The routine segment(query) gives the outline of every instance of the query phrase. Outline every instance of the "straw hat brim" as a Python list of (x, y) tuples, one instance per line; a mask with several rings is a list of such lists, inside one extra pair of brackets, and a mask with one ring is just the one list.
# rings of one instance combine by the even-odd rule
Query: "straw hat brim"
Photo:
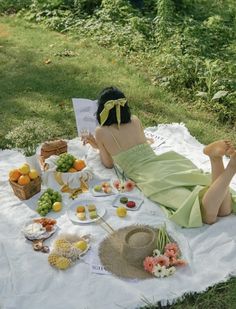
[(133, 279), (148, 279), (153, 278), (153, 275), (145, 271), (142, 263), (138, 266), (130, 264), (122, 255), (123, 245), (126, 234), (139, 227), (143, 227), (143, 228), (147, 227), (153, 230), (156, 234), (157, 230), (149, 226), (143, 225), (130, 225), (132, 226), (125, 227), (115, 231), (107, 237), (102, 241), (99, 247), (99, 256), (102, 263), (106, 270), (117, 276), (122, 278)]

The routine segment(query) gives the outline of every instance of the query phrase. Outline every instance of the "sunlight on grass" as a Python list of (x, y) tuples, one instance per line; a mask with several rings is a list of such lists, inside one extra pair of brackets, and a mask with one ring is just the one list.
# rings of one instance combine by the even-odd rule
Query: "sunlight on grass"
[[(5, 147), (4, 137), (9, 131), (26, 119), (44, 120), (49, 124), (57, 124), (63, 131), (63, 137), (72, 138), (77, 136), (75, 118), (71, 101), (72, 97), (82, 97), (94, 99), (102, 88), (111, 85), (119, 87), (126, 93), (133, 113), (137, 114), (143, 121), (144, 126), (153, 126), (163, 123), (181, 122), (185, 123), (191, 134), (204, 144), (216, 139), (227, 138), (236, 141), (235, 133), (225, 125), (219, 125), (213, 114), (194, 109), (185, 102), (181, 104), (176, 102), (171, 95), (156, 87), (151, 85), (145, 74), (145, 68), (141, 69), (124, 63), (124, 60), (111, 52), (85, 40), (78, 41), (72, 36), (67, 36), (46, 30), (38, 25), (30, 24), (12, 17), (0, 17), (0, 24), (0, 113), (1, 117), (0, 128), (0, 149)], [(185, 300), (171, 307), (175, 308), (236, 308), (235, 294), (236, 280), (232, 279), (226, 283), (220, 284), (203, 294), (187, 296)], [(150, 304), (148, 308), (157, 308), (159, 307)], [(65, 56), (68, 52), (71, 51), (71, 56)]]

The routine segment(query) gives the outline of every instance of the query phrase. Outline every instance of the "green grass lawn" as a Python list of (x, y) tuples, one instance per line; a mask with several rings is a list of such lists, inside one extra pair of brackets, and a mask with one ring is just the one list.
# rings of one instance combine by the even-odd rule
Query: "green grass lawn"
[[(19, 124), (22, 120), (33, 118), (36, 122), (45, 119), (50, 127), (50, 123), (56, 123), (60, 129), (58, 135), (73, 137), (77, 134), (71, 98), (76, 97), (84, 97), (94, 99), (102, 88), (111, 85), (119, 87), (125, 92), (129, 100), (133, 112), (141, 118), (145, 126), (153, 126), (159, 123), (184, 122), (192, 134), (198, 138), (203, 144), (218, 138), (230, 138), (236, 140), (235, 133), (226, 126), (220, 126), (212, 114), (199, 110), (195, 110), (185, 102), (181, 105), (176, 103), (175, 99), (163, 90), (151, 85), (149, 80), (141, 70), (125, 63), (124, 59), (118, 58), (111, 51), (104, 49), (84, 40), (79, 41), (70, 36), (48, 31), (38, 25), (27, 23), (13, 17), (0, 17), (0, 103), (1, 107), (0, 138), (0, 149), (5, 147), (4, 137), (7, 132)], [(66, 50), (72, 51), (73, 57), (63, 56)]]
[[(102, 88), (111, 85), (119, 87), (124, 91), (128, 98), (133, 112), (142, 119), (144, 126), (153, 126), (161, 123), (184, 122), (192, 134), (202, 143), (207, 143), (215, 139), (226, 138), (236, 141), (235, 130), (229, 127), (221, 125), (216, 121), (214, 115), (203, 111), (194, 109), (185, 102), (177, 104), (175, 99), (161, 89), (151, 85), (145, 73), (145, 69), (138, 69), (126, 63), (124, 59), (118, 58), (111, 52), (85, 40), (77, 40), (71, 35), (64, 35), (46, 30), (39, 25), (31, 24), (13, 17), (0, 17), (0, 113), (1, 117), (0, 126), (0, 148), (4, 148), (6, 144), (4, 138), (7, 132), (12, 129), (26, 119), (32, 119), (39, 122), (43, 119), (47, 122), (49, 129), (51, 124), (56, 124), (58, 128), (58, 135), (72, 138), (77, 135), (74, 114), (72, 107), (71, 98), (80, 97), (95, 99)], [(184, 301), (170, 307), (173, 308), (236, 308), (236, 280), (232, 279), (219, 285), (202, 294), (187, 296)], [(66, 56), (66, 50), (71, 51), (73, 56)]]

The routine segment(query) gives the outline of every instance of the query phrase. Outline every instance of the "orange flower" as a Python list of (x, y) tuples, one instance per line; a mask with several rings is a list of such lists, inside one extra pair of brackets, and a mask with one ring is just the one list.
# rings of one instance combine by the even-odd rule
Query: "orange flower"
[(176, 257), (176, 252), (173, 250), (165, 250), (164, 255), (170, 258), (171, 257)]
[(187, 262), (185, 260), (181, 259), (178, 259), (176, 260), (174, 265), (179, 266), (183, 266), (187, 265)]
[(173, 250), (175, 253), (176, 254), (179, 252), (179, 248), (177, 244), (175, 243), (168, 243), (165, 247), (165, 251), (169, 250)]
[(157, 264), (161, 266), (165, 266), (168, 267), (169, 265), (169, 259), (168, 257), (164, 255), (161, 255), (157, 257), (156, 256), (155, 261), (156, 266)]

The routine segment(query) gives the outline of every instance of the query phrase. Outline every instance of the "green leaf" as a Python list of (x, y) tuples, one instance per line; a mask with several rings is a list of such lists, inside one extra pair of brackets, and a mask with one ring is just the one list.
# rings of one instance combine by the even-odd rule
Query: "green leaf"
[(212, 98), (212, 100), (219, 100), (219, 99), (224, 97), (227, 96), (228, 92), (229, 91), (225, 91), (224, 90), (216, 92)]

